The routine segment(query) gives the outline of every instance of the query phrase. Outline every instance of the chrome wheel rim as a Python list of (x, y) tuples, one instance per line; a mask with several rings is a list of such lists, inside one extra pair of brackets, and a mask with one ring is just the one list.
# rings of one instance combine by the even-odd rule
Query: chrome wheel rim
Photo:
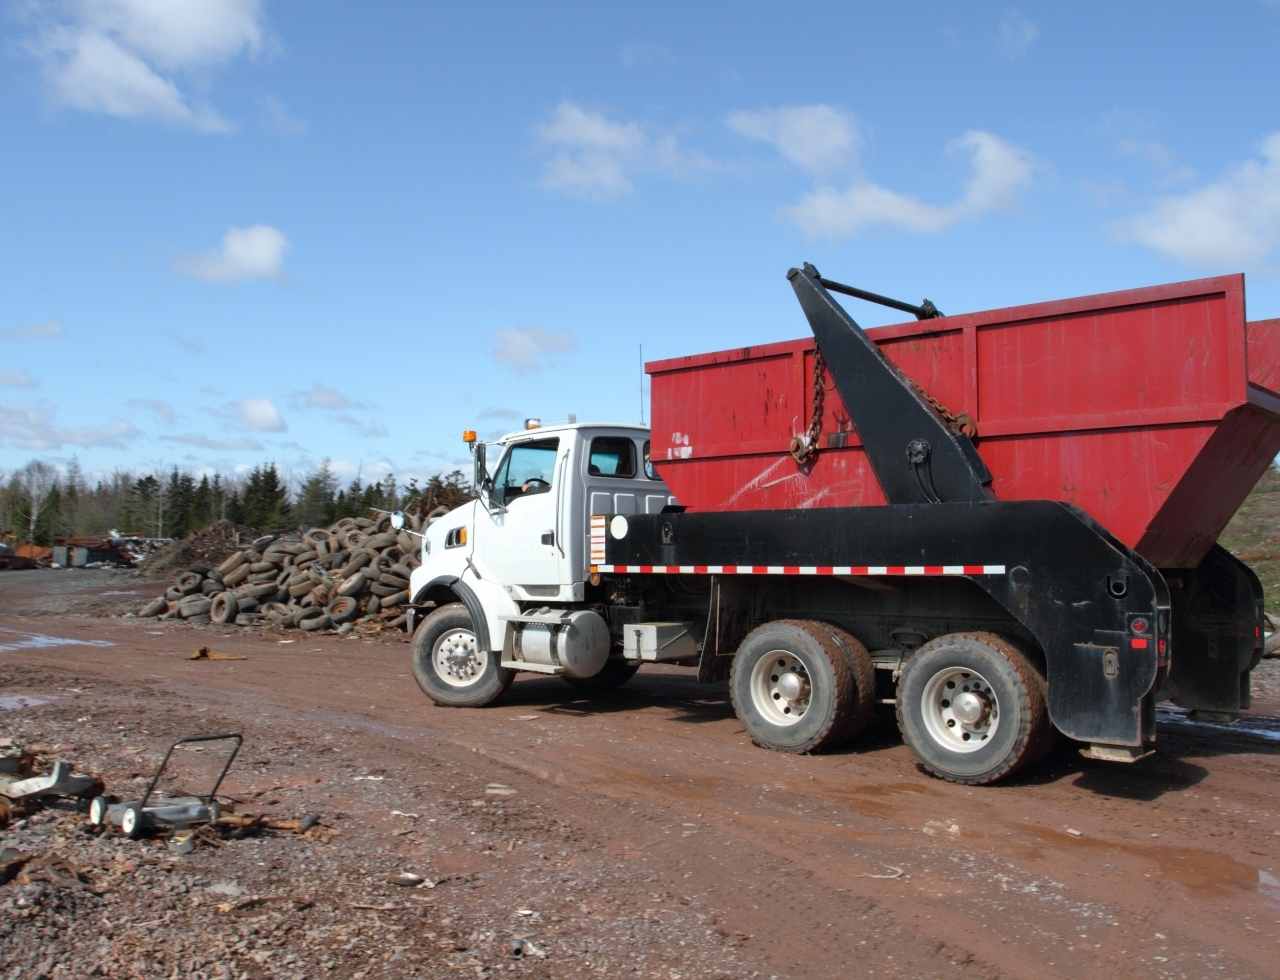
[(129, 809), (124, 812), (121, 819), (121, 830), (126, 834), (132, 834), (136, 828), (138, 820), (138, 816), (135, 810)]
[(488, 663), (488, 653), (479, 649), (474, 632), (470, 630), (458, 628), (446, 632), (439, 637), (434, 646), (432, 655), (436, 673), (444, 683), (452, 687), (468, 687), (475, 683), (483, 673)]
[(989, 682), (979, 673), (969, 668), (949, 667), (938, 671), (925, 685), (921, 698), (922, 716), (926, 730), (937, 744), (949, 751), (963, 753), (975, 752), (989, 744), (1000, 724), (1000, 708), (998, 699)]
[(808, 711), (812, 692), (812, 683), (804, 663), (791, 652), (775, 649), (759, 659), (753, 668), (750, 683), (752, 703), (758, 713), (772, 724), (788, 728), (798, 723)]

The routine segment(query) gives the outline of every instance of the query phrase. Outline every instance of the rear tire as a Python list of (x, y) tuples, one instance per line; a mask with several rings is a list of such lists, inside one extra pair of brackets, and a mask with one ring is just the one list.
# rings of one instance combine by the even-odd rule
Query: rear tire
[(901, 734), (922, 768), (940, 779), (968, 785), (988, 785), (1010, 776), (1042, 756), (1053, 743), (1053, 729), (1048, 717), (1044, 679), (1020, 649), (993, 633), (977, 632), (948, 634), (924, 644), (906, 660), (897, 687), (897, 719)]
[(744, 639), (732, 661), (730, 689), (735, 712), (754, 743), (768, 749), (794, 753), (814, 752), (840, 744), (855, 725), (854, 715), (858, 713), (858, 689), (850, 658), (834, 637), (832, 627), (808, 620), (780, 620), (757, 627)]
[(437, 609), (422, 621), (412, 638), (412, 668), (420, 688), (437, 706), (480, 707), (496, 702), (510, 685), (515, 671), (501, 667), (499, 655), (480, 649), (470, 615), (461, 603), (453, 603)]

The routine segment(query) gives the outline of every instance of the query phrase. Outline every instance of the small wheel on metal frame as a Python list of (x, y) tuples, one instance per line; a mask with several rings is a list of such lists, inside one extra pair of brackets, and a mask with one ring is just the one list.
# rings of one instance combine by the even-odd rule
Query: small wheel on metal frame
[(105, 824), (111, 800), (106, 795), (100, 795), (93, 798), (89, 804), (88, 815), (88, 821), (91, 826), (101, 827)]
[(145, 832), (145, 825), (142, 808), (135, 804), (131, 804), (124, 809), (121, 815), (121, 821), (120, 825), (121, 831), (131, 839), (136, 840), (141, 838)]

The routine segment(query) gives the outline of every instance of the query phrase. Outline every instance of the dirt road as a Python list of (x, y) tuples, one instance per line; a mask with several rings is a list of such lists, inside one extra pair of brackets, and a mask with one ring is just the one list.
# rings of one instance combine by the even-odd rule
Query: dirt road
[[(319, 866), (346, 884), (312, 895), (317, 935), (296, 950), (298, 975), (322, 968), (336, 975), (453, 975), (460, 962), (484, 975), (509, 969), (537, 975), (744, 976), (1274, 976), (1280, 951), (1280, 743), (1264, 737), (1280, 705), (1269, 689), (1257, 703), (1255, 732), (1213, 732), (1166, 717), (1158, 757), (1130, 767), (1087, 762), (1063, 749), (1027, 779), (995, 788), (962, 788), (922, 776), (888, 725), (848, 752), (796, 758), (755, 749), (743, 736), (722, 686), (703, 687), (681, 670), (648, 668), (607, 701), (584, 701), (555, 678), (518, 679), (503, 705), (480, 711), (431, 707), (411, 681), (404, 644), (286, 634), (260, 635), (79, 615), (53, 617), (47, 574), (0, 583), (0, 732), (62, 741), (84, 763), (135, 782), (166, 739), (221, 723), (246, 730), (246, 754), (226, 784), (230, 795), (327, 813), (336, 832), (328, 841), (274, 841), (272, 884), (282, 895)], [(385, 875), (404, 868), (458, 879), (431, 891), (434, 901), (408, 911)], [(124, 579), (72, 580), (61, 572), (65, 603), (81, 608), (108, 592), (140, 588)], [(390, 927), (403, 950), (387, 961), (387, 940), (337, 953), (343, 923), (366, 921), (366, 939)], [(185, 859), (210, 875), (238, 860), (233, 843)], [(248, 659), (208, 662), (185, 659), (201, 643)], [(349, 897), (363, 890), (394, 909), (352, 912)], [(276, 960), (236, 962), (246, 975), (275, 975)], [(527, 934), (541, 956), (514, 959), (509, 943)], [(189, 911), (203, 929), (232, 928), (212, 912)], [(17, 694), (48, 700), (28, 706)]]

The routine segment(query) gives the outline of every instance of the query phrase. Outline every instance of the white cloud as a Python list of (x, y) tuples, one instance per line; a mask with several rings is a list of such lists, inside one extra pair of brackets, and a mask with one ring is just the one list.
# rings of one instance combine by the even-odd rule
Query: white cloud
[(83, 448), (124, 448), (140, 436), (141, 432), (130, 423), (118, 420), (104, 425), (73, 427), (63, 427), (56, 423), (53, 409), (49, 407), (15, 408), (0, 406), (0, 445), (24, 450), (41, 451), (55, 450), (68, 446)]
[(6, 386), (28, 388), (35, 387), (36, 383), (27, 371), (23, 370), (0, 370), (0, 387)]
[(364, 418), (358, 417), (350, 413), (341, 413), (333, 417), (334, 421), (351, 429), (364, 438), (382, 438), (388, 435), (389, 431), (384, 423), (376, 417)]
[(232, 403), (228, 407), (230, 417), (247, 429), (258, 432), (280, 432), (287, 431), (287, 425), (282, 415), (270, 399), (260, 398), (247, 398)]
[(172, 425), (176, 420), (176, 412), (172, 405), (165, 401), (156, 399), (130, 399), (127, 404), (131, 407), (149, 412), (159, 421), (167, 425)]
[(643, 144), (645, 138), (642, 128), (635, 122), (620, 123), (610, 120), (600, 113), (591, 112), (574, 103), (561, 102), (550, 120), (539, 128), (540, 137), (549, 144), (609, 151), (625, 151), (637, 148)]
[(1280, 130), (1267, 136), (1261, 144), (1259, 157), (1233, 167), (1217, 180), (1184, 194), (1164, 196), (1146, 211), (1118, 225), (1120, 234), (1149, 248), (1192, 265), (1254, 267), (1266, 260), (1280, 244)]
[(54, 64), (46, 67), (47, 79), (57, 100), (69, 107), (126, 118), (151, 117), (182, 124), (207, 132), (228, 132), (230, 125), (212, 109), (191, 106), (173, 82), (159, 75), (143, 60), (108, 37), (90, 32), (75, 33), (58, 31), (47, 39), (47, 49)]
[(819, 188), (784, 210), (784, 215), (808, 233), (816, 236), (839, 237), (851, 236), (871, 225), (885, 225), (921, 233), (939, 232), (962, 220), (1011, 206), (1019, 193), (1030, 183), (1033, 169), (1030, 155), (989, 132), (973, 130), (949, 144), (949, 152), (967, 154), (970, 158), (971, 173), (960, 198), (949, 204), (932, 204), (862, 179), (847, 189)]
[(64, 334), (61, 322), (54, 320), (19, 326), (0, 330), (0, 337), (5, 337), (13, 339), (54, 339), (59, 338)]
[(125, 118), (154, 118), (208, 132), (226, 132), (232, 127), (215, 109), (194, 103), (179, 85), (178, 77), (198, 72), (202, 75), (242, 55), (256, 55), (265, 43), (265, 27), (260, 0), (59, 0), (39, 6), (32, 5), (26, 20), (31, 30), (26, 46), (39, 60), (54, 100), (73, 108)]
[(1015, 8), (1010, 8), (1004, 12), (998, 24), (997, 33), (999, 47), (1005, 56), (1014, 59), (1024, 56), (1039, 38), (1040, 32), (1039, 26), (1021, 11)]
[(333, 387), (316, 383), (309, 390), (295, 394), (295, 401), (302, 407), (337, 411), (351, 408), (357, 404), (343, 393)]
[(199, 434), (163, 435), (159, 437), (161, 441), (198, 448), (217, 451), (260, 451), (264, 448), (261, 442), (250, 437), (243, 437), (228, 439), (219, 439)]
[(559, 103), (549, 120), (537, 128), (539, 140), (553, 154), (545, 165), (541, 183), (545, 187), (575, 196), (600, 199), (621, 197), (633, 190), (632, 175), (655, 170), (678, 176), (712, 168), (715, 164), (702, 154), (684, 150), (674, 133), (650, 130), (636, 122), (613, 120), (602, 114), (568, 101)]
[(569, 332), (556, 332), (535, 328), (509, 328), (496, 331), (492, 354), (494, 359), (520, 371), (537, 371), (549, 366), (549, 358), (555, 355), (570, 352), (576, 347), (575, 338)]
[(727, 125), (736, 132), (748, 138), (769, 143), (785, 158), (806, 170), (817, 172), (829, 171), (850, 163), (854, 158), (861, 140), (856, 120), (849, 114), (830, 105), (814, 104), (735, 111), (727, 117)]
[(274, 227), (266, 225), (255, 225), (246, 227), (232, 227), (224, 234), (220, 248), (206, 254), (183, 258), (177, 263), (179, 270), (190, 276), (211, 282), (227, 282), (251, 279), (271, 279), (280, 277), (288, 242), (284, 234)]

